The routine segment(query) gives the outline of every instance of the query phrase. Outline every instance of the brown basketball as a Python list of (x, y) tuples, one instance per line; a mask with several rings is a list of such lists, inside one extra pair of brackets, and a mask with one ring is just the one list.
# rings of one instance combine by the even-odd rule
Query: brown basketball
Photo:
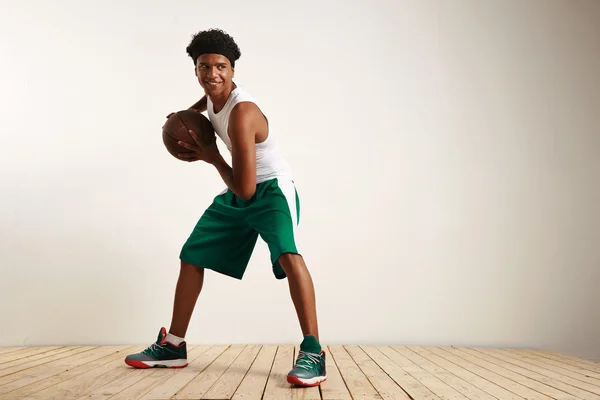
[(196, 146), (195, 142), (188, 131), (191, 130), (195, 133), (201, 144), (207, 144), (212, 143), (215, 139), (215, 134), (214, 129), (208, 118), (198, 112), (190, 110), (183, 110), (171, 115), (165, 123), (162, 129), (162, 134), (163, 142), (168, 152), (175, 157), (181, 160), (187, 160), (177, 156), (178, 153), (185, 154), (194, 152), (178, 144), (178, 140), (190, 144)]

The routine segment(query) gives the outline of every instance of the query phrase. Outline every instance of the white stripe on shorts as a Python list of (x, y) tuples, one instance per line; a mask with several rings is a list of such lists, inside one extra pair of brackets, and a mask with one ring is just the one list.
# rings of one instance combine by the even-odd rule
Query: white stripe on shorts
[(281, 190), (286, 198), (287, 202), (289, 208), (293, 223), (293, 230), (294, 242), (299, 253), (300, 251), (298, 241), (297, 229), (298, 223), (298, 214), (296, 204), (296, 191), (295, 187), (294, 182), (290, 180), (277, 178), (277, 182), (278, 186)]

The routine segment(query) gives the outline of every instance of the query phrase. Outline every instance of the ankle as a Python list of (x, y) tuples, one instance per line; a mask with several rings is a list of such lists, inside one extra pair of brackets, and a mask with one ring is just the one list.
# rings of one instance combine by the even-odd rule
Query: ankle
[(185, 341), (184, 337), (180, 337), (172, 334), (173, 333), (168, 333), (166, 336), (165, 340), (170, 343), (176, 346), (178, 346), (183, 342)]
[(304, 339), (300, 345), (300, 350), (307, 352), (316, 353), (320, 353), (322, 349), (322, 348), (317, 338), (313, 335), (306, 335), (305, 334)]

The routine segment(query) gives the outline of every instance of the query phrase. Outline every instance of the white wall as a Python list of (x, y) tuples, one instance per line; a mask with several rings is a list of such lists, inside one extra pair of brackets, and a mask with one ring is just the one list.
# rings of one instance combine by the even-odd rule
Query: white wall
[[(364, 1), (354, 6), (345, 1), (311, 1), (296, 5), (277, 1), (229, 1), (225, 4), (187, 0), (175, 2), (95, 1), (3, 1), (1, 14), (0, 119), (0, 345), (149, 343), (154, 340), (160, 326), (169, 324), (180, 248), (201, 214), (224, 185), (210, 165), (181, 163), (168, 155), (161, 142), (160, 129), (167, 113), (189, 106), (202, 95), (185, 49), (193, 32), (217, 26), (234, 35), (243, 52), (236, 69), (237, 77), (261, 102), (295, 171), (302, 202), (302, 248), (316, 284), (322, 341), (330, 344), (350, 343), (533, 347), (550, 349), (600, 360), (600, 212), (600, 2), (591, 1)], [(193, 343), (299, 343), (301, 335), (286, 283), (272, 277), (266, 245), (260, 240), (243, 282), (209, 273), (187, 337)]]

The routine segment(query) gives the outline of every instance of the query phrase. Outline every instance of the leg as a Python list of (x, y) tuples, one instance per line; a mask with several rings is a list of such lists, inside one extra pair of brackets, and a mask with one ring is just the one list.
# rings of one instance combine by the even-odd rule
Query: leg
[[(204, 269), (182, 261), (178, 280), (175, 292), (175, 297), (170, 332), (170, 334), (184, 338), (198, 297), (203, 284), (204, 273)], [(143, 351), (127, 356), (125, 360), (126, 364), (136, 368), (168, 367), (179, 368), (187, 366), (187, 346), (184, 340), (180, 343), (176, 342), (168, 336), (165, 328), (161, 328), (158, 337), (157, 342)]]
[(291, 295), (298, 317), (305, 340), (300, 344), (300, 350), (293, 369), (287, 374), (287, 382), (294, 385), (305, 386), (316, 386), (326, 380), (325, 352), (321, 348), (319, 342), (315, 295), (313, 281), (301, 255), (290, 253), (285, 253), (279, 257), (279, 263), (287, 276)]
[(180, 274), (177, 283), (175, 294), (172, 317), (169, 333), (179, 337), (184, 338), (186, 334), (192, 314), (203, 285), (204, 275), (204, 269), (195, 266), (181, 260)]
[(265, 241), (269, 247), (274, 276), (278, 279), (288, 278), (289, 288), (291, 296), (304, 337), (294, 367), (287, 375), (287, 383), (303, 386), (317, 386), (326, 379), (325, 353), (319, 344), (319, 340), (314, 285), (310, 274), (298, 249), (296, 239), (296, 229), (299, 219), (299, 199), (293, 181), (274, 179), (257, 185), (256, 200), (246, 220), (251, 227), (255, 229)]
[(226, 196), (218, 196), (215, 201), (205, 212), (184, 244), (180, 253), (181, 266), (175, 292), (170, 329), (168, 333), (164, 326), (160, 329), (156, 342), (141, 352), (128, 355), (125, 360), (126, 364), (136, 368), (173, 367), (181, 368), (187, 366), (187, 345), (184, 339), (199, 295), (203, 286), (205, 269), (211, 269), (236, 278), (241, 279), (258, 235), (243, 224), (243, 220), (231, 213), (231, 207), (221, 207)]
[(279, 262), (288, 279), (290, 292), (302, 330), (304, 336), (312, 335), (319, 341), (315, 294), (313, 282), (302, 256), (298, 254), (287, 253), (279, 256)]

